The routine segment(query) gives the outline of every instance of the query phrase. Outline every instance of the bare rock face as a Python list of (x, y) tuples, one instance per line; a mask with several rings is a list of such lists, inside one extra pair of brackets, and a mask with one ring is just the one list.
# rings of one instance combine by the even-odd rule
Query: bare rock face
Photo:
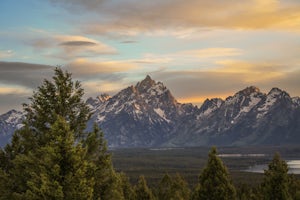
[[(93, 113), (91, 118), (87, 125), (87, 130), (91, 130), (95, 122), (103, 131), (110, 147), (147, 147), (170, 146), (197, 146), (220, 145), (276, 145), (299, 144), (300, 140), (300, 97), (295, 97), (291, 98), (288, 93), (278, 88), (274, 88), (267, 94), (262, 93), (257, 87), (250, 86), (223, 100), (218, 98), (208, 99), (199, 108), (190, 104), (179, 104), (169, 90), (165, 87), (163, 83), (154, 81), (149, 75), (145, 79), (133, 86), (128, 87), (111, 97), (107, 94), (103, 94), (95, 98), (88, 98), (86, 102), (89, 106)], [(25, 115), (21, 112), (13, 110), (0, 116), (0, 131), (1, 147), (9, 142), (12, 134), (15, 130), (21, 127)]]

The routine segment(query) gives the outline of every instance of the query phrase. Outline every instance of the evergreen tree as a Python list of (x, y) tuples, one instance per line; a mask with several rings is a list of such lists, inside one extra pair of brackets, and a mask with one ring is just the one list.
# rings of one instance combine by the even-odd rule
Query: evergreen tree
[(135, 190), (136, 198), (138, 200), (153, 200), (155, 199), (151, 190), (148, 186), (146, 181), (144, 177), (145, 176), (140, 176), (138, 182), (139, 183), (135, 186)]
[(71, 73), (65, 72), (60, 68), (56, 68), (54, 71), (53, 81), (45, 80), (41, 86), (39, 86), (37, 92), (34, 92), (33, 96), (30, 98), (31, 102), (30, 104), (24, 104), (24, 109), (26, 112), (26, 118), (25, 123), (30, 125), (37, 132), (37, 136), (41, 133), (41, 137), (47, 131), (56, 120), (58, 116), (63, 117), (69, 125), (71, 130), (75, 135), (76, 140), (82, 135), (85, 128), (88, 120), (90, 116), (88, 107), (82, 99), (84, 92), (79, 81), (72, 81)]
[(157, 193), (158, 199), (163, 200), (170, 200), (173, 194), (172, 188), (173, 182), (171, 178), (168, 174), (165, 174), (161, 180), (158, 186), (158, 195)]
[(191, 193), (187, 183), (180, 174), (176, 174), (176, 175), (173, 181), (173, 191), (176, 191), (174, 196), (173, 199), (176, 200), (181, 200), (190, 199), (190, 193)]
[(120, 175), (122, 191), (123, 191), (123, 195), (125, 200), (135, 200), (135, 194), (131, 184), (130, 185), (129, 178), (125, 175), (127, 174), (122, 173), (118, 174)]
[(13, 167), (9, 172), (10, 180), (7, 184), (11, 191), (6, 194), (8, 196), (2, 196), (2, 198), (11, 199), (88, 199), (92, 199), (93, 195), (94, 178), (87, 176), (89, 167), (87, 166), (92, 164), (85, 160), (86, 151), (82, 147), (80, 143), (74, 146), (74, 135), (70, 130), (68, 125), (63, 118), (58, 117), (56, 121), (50, 130), (52, 137), (48, 142), (48, 144), (26, 154), (19, 154), (13, 161)]
[(69, 125), (70, 129), (75, 136), (75, 140), (79, 140), (86, 137), (84, 131), (87, 122), (90, 117), (89, 109), (82, 99), (84, 92), (79, 81), (73, 82), (70, 73), (64, 71), (60, 68), (56, 68), (54, 71), (53, 81), (44, 80), (43, 84), (37, 89), (29, 100), (32, 101), (28, 104), (23, 104), (25, 113), (24, 127), (14, 133), (11, 144), (6, 146), (6, 155), (11, 157), (8, 159), (12, 160), (17, 153), (27, 153), (31, 150), (37, 148), (46, 144), (52, 135), (48, 134), (51, 127), (56, 121), (58, 117), (62, 117)]
[(88, 133), (86, 140), (84, 140), (84, 145), (87, 150), (86, 158), (94, 163), (94, 167), (90, 171), (92, 172), (91, 176), (95, 177), (94, 194), (94, 199), (123, 199), (122, 182), (120, 175), (114, 171), (111, 159), (111, 155), (108, 151), (106, 142), (104, 138), (103, 132), (102, 132), (95, 123), (93, 132)]
[(199, 180), (199, 186), (197, 194), (194, 195), (194, 199), (205, 200), (231, 200), (236, 199), (236, 192), (234, 187), (231, 182), (228, 171), (226, 167), (221, 160), (217, 155), (217, 152), (215, 147), (213, 147), (209, 153), (208, 162), (206, 166), (200, 175)]
[(297, 178), (293, 173), (291, 176), (290, 174), (288, 188), (289, 188), (289, 192), (293, 200), (300, 200), (300, 180), (298, 179)]
[(288, 167), (286, 162), (280, 158), (280, 154), (276, 153), (273, 158), (273, 159), (269, 165), (267, 170), (265, 170), (264, 175), (264, 179), (262, 185), (262, 193), (264, 197), (262, 197), (266, 200), (287, 200), (291, 199), (291, 197), (289, 193), (289, 185)]
[(24, 105), (26, 113), (26, 117), (23, 128), (14, 133), (12, 139), (11, 144), (7, 145), (4, 149), (0, 149), (0, 199), (68, 199), (123, 199), (122, 182), (120, 176), (114, 171), (109, 153), (102, 133), (96, 125), (94, 129), (91, 133), (84, 132), (86, 123), (90, 116), (89, 109), (82, 99), (83, 91), (78, 81), (73, 82), (70, 73), (64, 72), (57, 67), (52, 81), (45, 80), (30, 99), (32, 103)]
[(10, 192), (10, 188), (9, 188), (7, 183), (10, 181), (10, 180), (6, 172), (3, 171), (5, 170), (0, 169), (0, 200), (9, 199), (4, 197), (9, 197)]
[(176, 174), (175, 178), (171, 178), (168, 174), (165, 174), (161, 180), (158, 186), (158, 193), (157, 195), (159, 200), (179, 200), (190, 199), (190, 191), (186, 182), (179, 174)]

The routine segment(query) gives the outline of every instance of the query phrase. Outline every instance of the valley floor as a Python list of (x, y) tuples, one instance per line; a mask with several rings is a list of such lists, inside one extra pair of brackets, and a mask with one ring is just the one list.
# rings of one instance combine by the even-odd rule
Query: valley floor
[[(165, 174), (174, 175), (177, 173), (181, 174), (189, 184), (191, 188), (197, 183), (199, 174), (207, 161), (207, 157), (210, 147), (194, 147), (192, 148), (161, 148), (147, 149), (139, 148), (117, 149), (111, 150), (113, 163), (116, 170), (124, 172), (129, 176), (132, 183), (136, 183), (139, 175), (144, 175), (146, 178), (149, 185), (156, 185)], [(262, 173), (245, 172), (252, 166), (264, 164), (268, 164), (276, 152), (279, 152), (283, 159), (288, 160), (300, 160), (300, 146), (266, 146), (249, 146), (247, 147), (217, 147), (219, 155), (229, 170), (231, 176), (235, 185), (247, 184), (250, 185), (256, 185), (261, 182), (263, 175)]]

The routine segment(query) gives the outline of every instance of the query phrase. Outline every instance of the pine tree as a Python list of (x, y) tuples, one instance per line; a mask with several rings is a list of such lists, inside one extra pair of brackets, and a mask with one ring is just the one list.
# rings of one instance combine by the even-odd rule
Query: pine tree
[(289, 192), (293, 200), (300, 200), (300, 180), (298, 179), (297, 178), (294, 174), (291, 174), (289, 178), (289, 185), (288, 183)]
[(276, 153), (273, 158), (273, 159), (269, 165), (267, 170), (265, 170), (264, 175), (264, 179), (262, 185), (262, 196), (263, 194), (265, 200), (287, 200), (291, 199), (289, 192), (289, 188), (288, 186), (289, 182), (288, 169), (287, 163), (283, 160), (281, 159), (280, 154)]
[(82, 148), (81, 144), (74, 145), (74, 135), (70, 130), (68, 124), (63, 120), (65, 119), (59, 117), (50, 130), (52, 137), (45, 146), (39, 148), (26, 154), (19, 154), (13, 161), (14, 167), (9, 172), (10, 177), (14, 176), (8, 187), (12, 190), (7, 196), (2, 198), (23, 199), (92, 199), (93, 195), (94, 178), (87, 176), (90, 163), (85, 160), (86, 151)]
[(127, 174), (121, 173), (119, 174), (121, 181), (121, 185), (123, 193), (124, 199), (127, 200), (135, 200), (135, 194), (132, 186), (129, 181), (129, 178), (125, 175)]
[(167, 200), (171, 199), (171, 198), (173, 194), (172, 188), (173, 182), (171, 178), (168, 174), (165, 174), (161, 180), (158, 186), (158, 199), (163, 200)]
[(34, 92), (32, 97), (28, 99), (32, 102), (23, 105), (25, 113), (24, 127), (14, 133), (13, 138), (10, 145), (7, 145), (6, 150), (6, 154), (12, 154), (12, 160), (16, 153), (27, 153), (31, 150), (41, 146), (45, 145), (51, 136), (48, 133), (51, 127), (59, 116), (65, 119), (74, 135), (76, 140), (86, 137), (84, 131), (87, 122), (90, 117), (89, 109), (82, 99), (84, 92), (79, 81), (72, 81), (71, 74), (62, 70), (61, 68), (55, 68), (52, 82), (46, 79), (40, 87)]
[(159, 200), (171, 200), (169, 199), (175, 200), (179, 200), (190, 199), (190, 191), (186, 182), (178, 173), (174, 178), (172, 178), (167, 174), (165, 174), (161, 180), (158, 186), (158, 193), (157, 195)]
[(151, 190), (148, 186), (144, 176), (140, 176), (138, 182), (139, 183), (135, 186), (135, 190), (136, 198), (138, 200), (153, 200), (155, 199)]
[(236, 199), (236, 192), (234, 187), (231, 182), (228, 171), (226, 167), (221, 160), (217, 155), (217, 152), (215, 147), (213, 147), (209, 153), (208, 162), (206, 166), (200, 175), (199, 180), (199, 186), (197, 194), (194, 195), (194, 199), (205, 200), (231, 200)]
[(175, 178), (173, 180), (173, 191), (175, 191), (175, 196), (174, 194), (173, 200), (181, 200), (190, 199), (190, 193), (191, 193), (187, 183), (180, 174), (176, 174)]
[(26, 112), (26, 118), (25, 122), (34, 128), (39, 137), (39, 133), (45, 133), (56, 120), (58, 116), (63, 117), (69, 125), (71, 130), (75, 135), (76, 139), (82, 135), (85, 128), (88, 120), (90, 116), (88, 107), (82, 99), (84, 92), (79, 81), (72, 81), (72, 77), (71, 73), (65, 72), (60, 68), (56, 68), (54, 71), (53, 81), (45, 80), (41, 86), (39, 86), (37, 92), (34, 92), (33, 96), (30, 98), (31, 102), (30, 104), (24, 104), (24, 109)]
[(114, 171), (109, 153), (102, 133), (96, 125), (92, 132), (84, 132), (86, 123), (90, 116), (89, 109), (82, 99), (83, 91), (79, 82), (73, 82), (70, 73), (64, 72), (59, 68), (56, 68), (52, 81), (45, 80), (42, 84), (30, 99), (32, 103), (24, 105), (26, 113), (26, 119), (22, 128), (14, 133), (12, 139), (11, 144), (7, 145), (4, 149), (0, 149), (0, 199), (46, 199), (92, 199), (123, 199), (122, 182), (120, 176)]
[(86, 159), (87, 159), (94, 163), (94, 168), (89, 170), (93, 173), (89, 175), (95, 177), (94, 194), (94, 199), (123, 199), (122, 184), (121, 178), (119, 174), (115, 172), (112, 163), (111, 159), (111, 155), (108, 151), (106, 141), (105, 141), (103, 132), (99, 128), (95, 123), (93, 132), (88, 133), (86, 140), (84, 140), (84, 146), (87, 150)]

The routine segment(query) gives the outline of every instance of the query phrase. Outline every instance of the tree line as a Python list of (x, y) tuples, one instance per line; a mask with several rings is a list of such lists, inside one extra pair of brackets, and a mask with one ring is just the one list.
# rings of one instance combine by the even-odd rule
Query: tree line
[(30, 99), (30, 104), (23, 104), (26, 115), (22, 128), (16, 131), (13, 135), (11, 143), (0, 149), (0, 199), (62, 199), (125, 200), (207, 200), (257, 199), (276, 200), (300, 199), (300, 182), (292, 175), (288, 175), (288, 167), (285, 161), (280, 158), (279, 153), (275, 155), (264, 174), (263, 183), (256, 188), (245, 187), (236, 189), (232, 182), (227, 168), (217, 154), (217, 150), (214, 146), (209, 152), (207, 164), (200, 174), (198, 184), (191, 190), (186, 181), (178, 173), (174, 178), (167, 174), (163, 176), (157, 187), (152, 189), (148, 187), (145, 177), (140, 176), (137, 185), (132, 185), (124, 173), (116, 172), (112, 165), (111, 156), (108, 151), (106, 142), (103, 137), (103, 133), (96, 124), (91, 132), (85, 131), (87, 122), (91, 115), (89, 108), (82, 99), (84, 94), (80, 82), (72, 80), (71, 74), (57, 67), (51, 80), (44, 80), (43, 84), (37, 88)]

